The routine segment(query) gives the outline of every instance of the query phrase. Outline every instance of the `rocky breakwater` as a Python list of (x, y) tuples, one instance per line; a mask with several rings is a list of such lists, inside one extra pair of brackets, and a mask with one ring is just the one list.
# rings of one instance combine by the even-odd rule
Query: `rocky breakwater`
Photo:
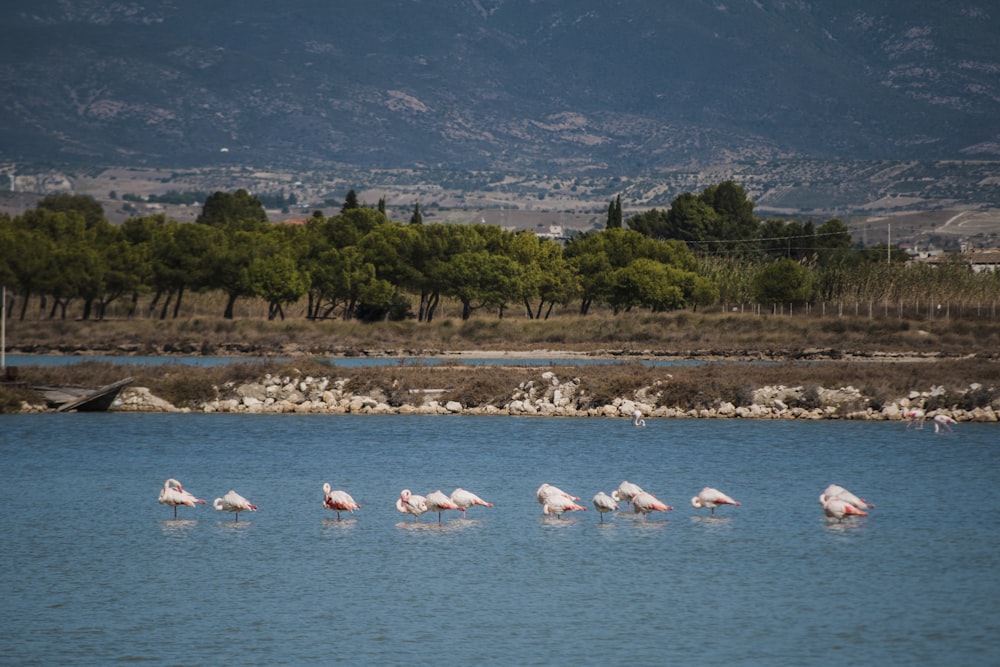
[[(958, 421), (997, 422), (1000, 405), (965, 406), (943, 404), (944, 390), (939, 387), (878, 403), (852, 386), (834, 389), (774, 386), (754, 390), (744, 406), (723, 400), (707, 406), (680, 406), (672, 403), (669, 382), (641, 389), (630, 395), (601, 400), (587, 393), (577, 377), (562, 381), (553, 371), (544, 371), (535, 379), (520, 382), (504, 400), (469, 406), (448, 396), (448, 390), (431, 388), (386, 392), (377, 388), (360, 394), (347, 390), (348, 380), (325, 377), (265, 376), (256, 382), (230, 383), (218, 388), (218, 397), (193, 407), (178, 408), (159, 398), (143, 387), (130, 387), (123, 392), (116, 410), (127, 411), (230, 413), (261, 414), (270, 413), (373, 414), (451, 414), (631, 418), (637, 410), (645, 418), (843, 419), (880, 421), (905, 419), (906, 410), (917, 407), (924, 409), (928, 420), (937, 414), (946, 414)], [(979, 385), (971, 385), (964, 395), (983, 391)]]

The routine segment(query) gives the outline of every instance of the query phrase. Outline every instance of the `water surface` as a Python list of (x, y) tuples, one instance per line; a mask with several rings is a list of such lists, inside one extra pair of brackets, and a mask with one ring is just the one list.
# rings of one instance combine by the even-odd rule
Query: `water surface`
[[(635, 429), (628, 420), (445, 416), (106, 414), (19, 415), (0, 416), (1, 557), (0, 662), (7, 664), (314, 664), (647, 665), (715, 663), (753, 665), (979, 665), (1000, 663), (1000, 609), (998, 505), (997, 425), (960, 423), (953, 434), (906, 430), (901, 423), (657, 420)], [(542, 517), (534, 490), (546, 481), (589, 500), (627, 478), (675, 507), (644, 522), (624, 513), (601, 520), (593, 509), (557, 520)], [(422, 494), (464, 486), (496, 504), (492, 507), (415, 521), (396, 512), (393, 501), (404, 487)], [(156, 497), (167, 476), (209, 502), (233, 488), (261, 507), (239, 519), (204, 506), (180, 509), (178, 520)], [(831, 481), (844, 485), (878, 505), (867, 518), (836, 524), (824, 519), (816, 497)], [(323, 481), (350, 492), (363, 508), (341, 521), (320, 506)], [(717, 486), (744, 504), (719, 509), (714, 519), (688, 501), (704, 485)]]

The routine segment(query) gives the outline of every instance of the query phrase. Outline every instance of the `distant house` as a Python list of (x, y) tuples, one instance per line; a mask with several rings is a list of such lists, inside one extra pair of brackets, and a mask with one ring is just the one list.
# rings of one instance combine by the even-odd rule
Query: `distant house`
[(947, 253), (934, 255), (922, 260), (926, 263), (932, 265), (949, 263), (959, 261), (969, 265), (973, 272), (978, 273), (987, 271), (991, 272), (1000, 271), (1000, 249), (967, 249), (960, 253)]
[(537, 236), (542, 239), (549, 239), (564, 242), (569, 238), (565, 233), (563, 227), (560, 225), (550, 225), (548, 232), (536, 232)]

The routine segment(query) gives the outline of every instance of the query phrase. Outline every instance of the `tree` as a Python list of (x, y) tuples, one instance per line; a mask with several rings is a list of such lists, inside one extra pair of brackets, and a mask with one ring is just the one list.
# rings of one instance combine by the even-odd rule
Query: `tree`
[(669, 239), (677, 239), (689, 244), (701, 244), (714, 239), (714, 231), (719, 228), (719, 215), (710, 205), (692, 193), (685, 193), (680, 195), (673, 200), (665, 217), (665, 224), (662, 236)]
[(667, 211), (654, 208), (650, 210), (631, 216), (628, 220), (628, 227), (633, 230), (651, 238), (658, 239), (668, 239), (669, 224), (667, 220)]
[(350, 210), (360, 208), (360, 206), (355, 189), (350, 189), (347, 194), (341, 210), (341, 214), (345, 213)]
[(419, 203), (415, 203), (413, 212), (409, 221), (411, 225), (412, 224), (422, 224), (423, 218), (419, 207)]
[(79, 194), (63, 193), (48, 195), (39, 201), (35, 208), (55, 212), (75, 212), (82, 215), (88, 229), (105, 220), (104, 208), (92, 196)]
[(508, 257), (483, 250), (459, 253), (446, 263), (439, 266), (440, 278), (447, 284), (446, 293), (459, 299), (462, 304), (462, 320), (468, 320), (474, 310), (484, 307), (496, 307), (501, 317), (505, 306), (511, 297), (518, 292), (517, 282), (519, 273), (515, 262)]
[(634, 306), (650, 307), (654, 313), (683, 307), (685, 303), (683, 290), (680, 284), (684, 277), (683, 272), (665, 265), (655, 260), (646, 258), (638, 258), (625, 267), (619, 268), (612, 273), (611, 304), (616, 313), (629, 309)]
[(756, 237), (759, 222), (753, 213), (754, 205), (753, 201), (748, 198), (744, 188), (732, 181), (726, 181), (717, 185), (709, 186), (699, 195), (699, 199), (711, 207), (718, 216), (719, 226), (713, 232), (714, 240), (750, 240)]
[(620, 195), (617, 195), (615, 200), (610, 203), (609, 206), (607, 218), (606, 229), (621, 229), (623, 220), (622, 218), (621, 199)]
[(227, 228), (235, 230), (252, 231), (259, 229), (268, 223), (266, 211), (260, 199), (252, 195), (244, 189), (240, 189), (233, 193), (218, 191), (209, 196), (206, 200), (201, 213), (197, 218), (196, 222), (214, 227)]
[(814, 279), (812, 274), (807, 268), (796, 262), (787, 258), (778, 260), (762, 268), (754, 278), (754, 297), (758, 303), (803, 303), (811, 300), (814, 293)]

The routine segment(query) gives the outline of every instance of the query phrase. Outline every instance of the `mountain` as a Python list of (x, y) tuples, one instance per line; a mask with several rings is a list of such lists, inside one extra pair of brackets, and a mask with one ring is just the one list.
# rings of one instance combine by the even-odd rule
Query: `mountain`
[(997, 159), (1000, 149), (1000, 9), (984, 0), (751, 0), (351, 0), (223, 1), (185, 0), (7, 0), (0, 12), (0, 161), (88, 165), (338, 165), (360, 168), (532, 169), (556, 173), (593, 169), (629, 171), (772, 159), (887, 160)]

